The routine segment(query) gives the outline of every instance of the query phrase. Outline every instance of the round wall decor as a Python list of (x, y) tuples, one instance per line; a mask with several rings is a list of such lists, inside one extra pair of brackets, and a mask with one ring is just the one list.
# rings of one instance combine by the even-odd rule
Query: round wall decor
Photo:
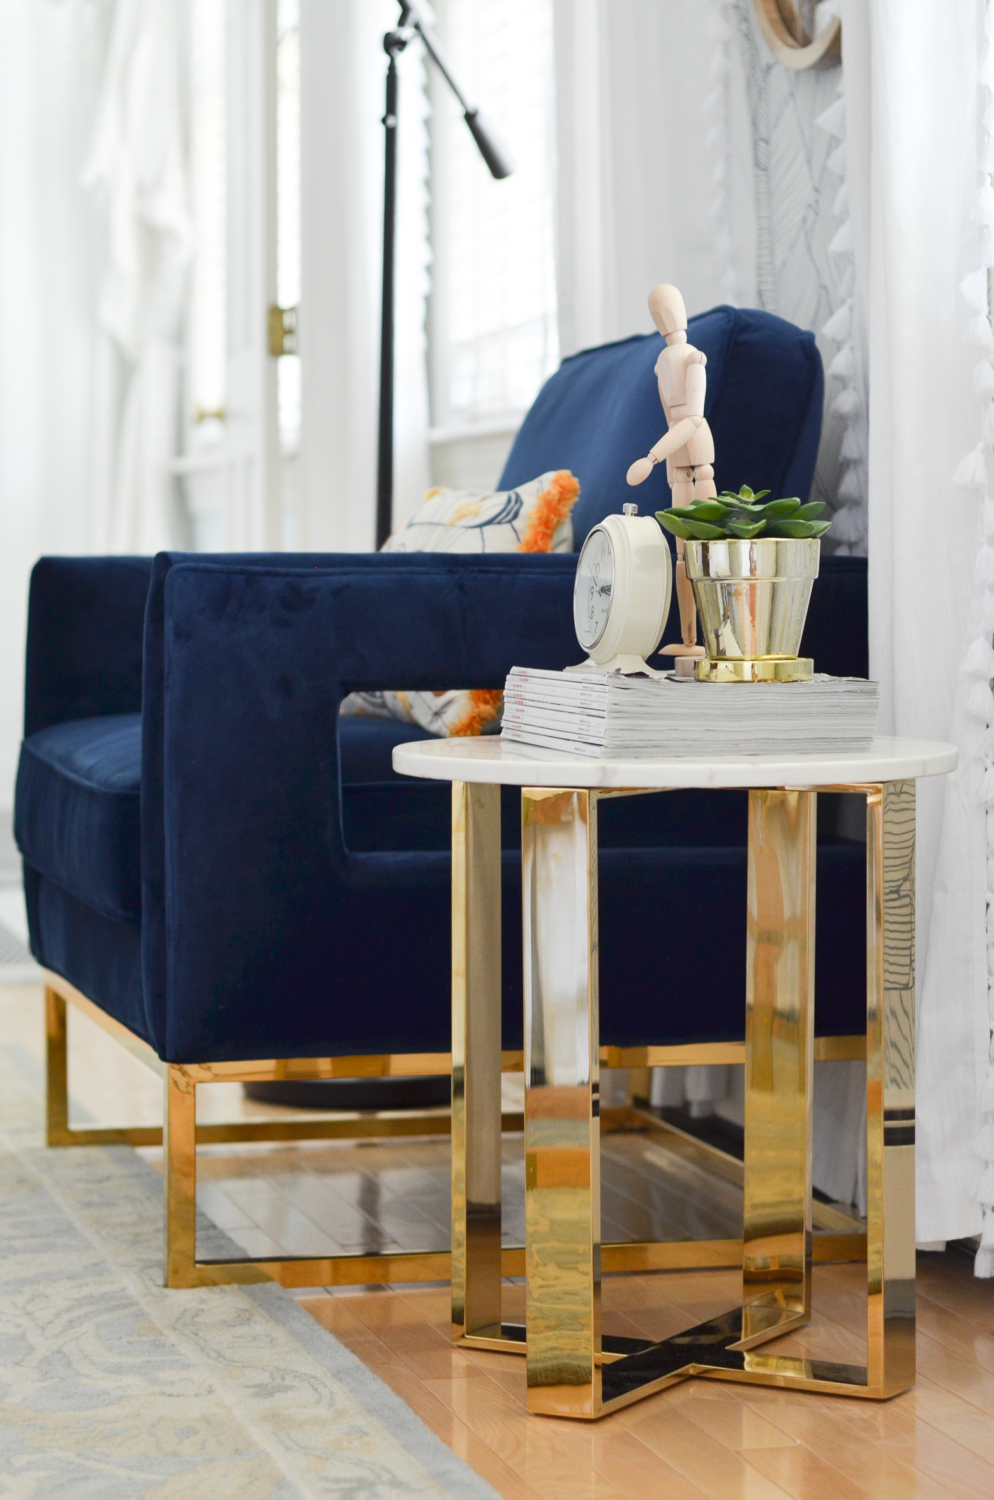
[(754, 0), (756, 12), (766, 41), (776, 59), (791, 69), (825, 68), (837, 65), (841, 60), (841, 19), (832, 15), (820, 29), (817, 23), (818, 6), (811, 0)]

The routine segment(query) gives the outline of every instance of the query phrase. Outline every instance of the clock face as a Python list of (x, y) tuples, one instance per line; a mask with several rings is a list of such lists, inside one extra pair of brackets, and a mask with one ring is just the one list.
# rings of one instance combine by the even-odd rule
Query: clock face
[(600, 528), (595, 528), (586, 539), (580, 554), (574, 588), (574, 621), (577, 636), (581, 646), (588, 651), (593, 649), (604, 634), (610, 612), (615, 581), (615, 563), (613, 547), (608, 534)]

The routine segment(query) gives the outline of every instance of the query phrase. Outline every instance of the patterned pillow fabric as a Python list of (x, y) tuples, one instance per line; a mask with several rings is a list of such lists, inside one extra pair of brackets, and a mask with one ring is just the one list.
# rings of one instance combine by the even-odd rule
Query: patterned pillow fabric
[[(387, 539), (383, 551), (422, 551), (471, 553), (572, 551), (574, 543), (570, 513), (579, 493), (579, 483), (568, 470), (551, 471), (511, 491), (481, 494), (438, 487), (427, 492), (424, 501), (405, 524)], [(341, 714), (391, 718), (415, 724), (441, 737), (476, 735), (499, 731), (503, 696), (500, 690), (450, 690), (435, 692), (380, 691), (350, 694), (342, 703)]]

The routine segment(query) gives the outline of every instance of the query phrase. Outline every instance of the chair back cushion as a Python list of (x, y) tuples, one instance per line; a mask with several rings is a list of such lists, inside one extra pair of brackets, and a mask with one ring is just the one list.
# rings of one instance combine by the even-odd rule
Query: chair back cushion
[[(663, 465), (634, 491), (625, 483), (628, 466), (644, 454), (667, 431), (653, 369), (664, 339), (655, 332), (590, 349), (566, 359), (542, 389), (521, 426), (497, 485), (508, 489), (548, 469), (570, 468), (582, 488), (573, 512), (575, 546), (579, 548), (591, 527), (632, 499), (646, 515), (671, 504)], [(715, 440), (715, 478), (718, 490), (747, 485), (808, 499), (820, 436), (823, 399), (823, 369), (813, 335), (770, 313), (722, 306), (690, 319), (687, 337), (708, 356), (705, 413)]]

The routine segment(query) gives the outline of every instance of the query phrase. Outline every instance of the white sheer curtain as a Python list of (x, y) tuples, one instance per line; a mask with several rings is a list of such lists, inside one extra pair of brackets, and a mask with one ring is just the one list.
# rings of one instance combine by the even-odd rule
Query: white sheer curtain
[(929, 1243), (979, 1232), (981, 1215), (974, 1193), (980, 1165), (973, 1151), (987, 1052), (984, 813), (969, 779), (973, 748), (963, 708), (967, 681), (959, 669), (967, 646), (979, 503), (950, 482), (961, 457), (977, 443), (979, 420), (970, 382), (977, 357), (963, 339), (970, 315), (957, 289), (981, 258), (975, 203), (980, 179), (976, 82), (982, 33), (980, 5), (972, 0), (937, 7), (928, 0), (844, 0), (842, 10), (847, 122), (847, 169), (869, 384), (869, 565), (871, 674), (882, 683), (881, 733), (957, 742), (962, 769), (944, 780), (918, 783), (918, 1126), (918, 1239)]
[(187, 268), (194, 245), (188, 207), (178, 49), (182, 8), (172, 0), (117, 0), (84, 184), (94, 192), (103, 220), (105, 257), (99, 305), (100, 339), (95, 375), (93, 547), (98, 550), (147, 553), (178, 544), (173, 483), (168, 466), (178, 450), (179, 342)]
[(96, 217), (79, 180), (90, 133), (105, 48), (107, 7), (98, 0), (0, 0), (0, 445), (0, 772), (0, 807), (10, 807), (21, 730), (23, 663), (29, 575), (34, 561), (44, 552), (83, 552), (89, 547), (91, 428), (88, 401), (97, 331), (95, 312), (99, 257)]

